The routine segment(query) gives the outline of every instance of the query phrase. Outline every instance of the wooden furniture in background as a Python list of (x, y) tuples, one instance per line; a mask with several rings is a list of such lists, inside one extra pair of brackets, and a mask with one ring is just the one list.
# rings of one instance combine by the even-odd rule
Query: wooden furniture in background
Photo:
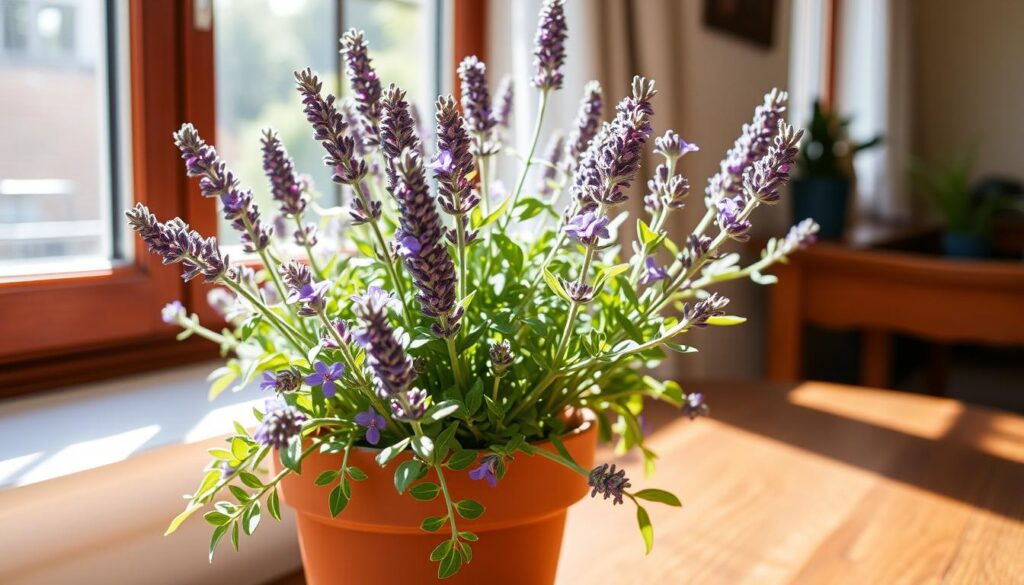
[(780, 281), (771, 289), (771, 315), (767, 348), (768, 376), (775, 381), (796, 380), (802, 378), (803, 328), (807, 324), (833, 329), (864, 330), (861, 364), (861, 384), (885, 388), (891, 384), (891, 333), (902, 333), (939, 343), (977, 343), (993, 345), (1024, 345), (1024, 264), (1015, 262), (951, 260), (946, 258), (888, 250), (862, 248), (821, 242), (797, 254), (788, 265), (779, 266), (776, 271)]
[[(656, 486), (672, 490), (683, 500), (683, 509), (648, 504), (655, 528), (655, 550), (645, 559), (632, 505), (612, 506), (610, 501), (589, 498), (570, 508), (557, 584), (593, 583), (738, 584), (829, 583), (1021, 583), (1024, 578), (1024, 436), (1024, 417), (967, 405), (954, 400), (873, 389), (810, 382), (799, 384), (735, 383), (692, 383), (686, 390), (704, 392), (712, 406), (712, 418), (689, 421), (668, 408), (652, 408), (648, 445), (661, 455), (654, 479), (642, 479), (642, 462), (636, 457), (616, 458), (605, 448), (597, 459), (626, 466), (634, 489)], [(277, 583), (299, 585), (304, 582), (299, 574)]]

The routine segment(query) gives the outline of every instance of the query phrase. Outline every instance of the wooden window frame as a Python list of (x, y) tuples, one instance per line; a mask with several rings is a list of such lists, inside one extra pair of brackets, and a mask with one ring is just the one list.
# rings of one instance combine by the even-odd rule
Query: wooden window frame
[[(216, 358), (219, 349), (202, 339), (175, 340), (177, 330), (160, 321), (160, 308), (176, 298), (214, 329), (224, 324), (205, 301), (209, 286), (197, 281), (182, 283), (179, 266), (164, 266), (134, 237), (132, 263), (100, 271), (0, 279), (0, 398), (13, 396)], [(196, 182), (187, 179), (170, 134), (185, 121), (191, 121), (209, 142), (216, 144), (214, 46), (212, 25), (196, 28), (192, 0), (129, 0), (130, 106), (132, 129), (131, 161), (134, 201), (145, 203), (162, 220), (180, 216), (202, 234), (216, 233), (218, 225), (215, 201), (201, 197)], [(453, 70), (466, 55), (486, 56), (487, 0), (453, 0)]]

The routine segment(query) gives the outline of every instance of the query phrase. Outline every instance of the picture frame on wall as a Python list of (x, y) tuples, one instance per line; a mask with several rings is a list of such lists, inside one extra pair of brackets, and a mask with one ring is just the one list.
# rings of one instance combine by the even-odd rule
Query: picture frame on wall
[(767, 49), (773, 46), (773, 36), (775, 8), (776, 0), (704, 0), (704, 23), (706, 27), (741, 39)]

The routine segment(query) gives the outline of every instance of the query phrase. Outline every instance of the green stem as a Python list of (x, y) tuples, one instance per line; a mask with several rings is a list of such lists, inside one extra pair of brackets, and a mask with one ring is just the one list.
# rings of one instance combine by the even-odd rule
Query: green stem
[(541, 91), (537, 117), (532, 137), (522, 170), (517, 181), (508, 210), (508, 214), (503, 219), (499, 220), (501, 231), (505, 232), (510, 221), (513, 213), (526, 181), (535, 151), (538, 143), (550, 90), (545, 89)]
[(261, 301), (257, 298), (241, 284), (227, 278), (222, 278), (222, 282), (241, 296), (245, 298), (255, 307), (268, 318), (271, 322), (279, 331), (293, 346), (302, 356), (306, 353), (303, 344), (298, 340), (302, 339), (302, 335), (290, 325), (282, 319)]
[(455, 519), (455, 512), (450, 492), (440, 463), (435, 463), (434, 467), (438, 477), (440, 487), (444, 498), (452, 536), (451, 537), (454, 542), (458, 543), (458, 531)]
[(462, 369), (462, 366), (455, 343), (454, 337), (448, 337), (445, 339), (454, 374), (456, 384), (461, 393), (465, 388), (465, 381)]
[[(319, 280), (325, 280), (325, 274), (319, 266), (317, 262), (311, 246), (306, 242), (304, 237), (303, 242), (303, 246), (306, 252), (311, 267)], [(297, 214), (293, 216), (298, 229), (301, 233), (304, 228), (300, 215)]]
[(377, 220), (370, 212), (371, 207), (368, 195), (368, 188), (365, 181), (359, 181), (354, 187), (354, 191), (359, 198), (368, 217), (368, 223), (380, 249), (380, 253), (388, 273), (393, 282), (401, 303), (405, 324), (408, 330), (412, 329), (413, 319), (406, 301), (404, 282), (400, 280), (395, 265), (395, 260), (390, 251), (381, 231)]

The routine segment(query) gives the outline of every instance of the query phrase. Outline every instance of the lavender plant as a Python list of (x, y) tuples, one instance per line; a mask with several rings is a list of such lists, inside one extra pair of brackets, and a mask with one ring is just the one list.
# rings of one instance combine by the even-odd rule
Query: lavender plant
[[(572, 412), (590, 411), (603, 439), (616, 437), (618, 451), (640, 450), (650, 475), (656, 455), (646, 446), (641, 421), (645, 398), (669, 402), (691, 419), (710, 413), (703, 395), (642, 373), (671, 354), (695, 351), (679, 341), (692, 328), (740, 324), (744, 319), (726, 314), (728, 299), (709, 289), (723, 282), (746, 277), (765, 285), (775, 281), (765, 270), (813, 240), (818, 227), (809, 219), (793, 227), (784, 238), (770, 240), (760, 259), (744, 267), (726, 245), (749, 238), (753, 210), (777, 202), (795, 158), (801, 133), (783, 121), (786, 93), (771, 90), (705, 190), (704, 215), (689, 235), (669, 235), (670, 216), (689, 203), (690, 183), (680, 172), (679, 160), (698, 148), (670, 129), (654, 141), (655, 81), (636, 77), (609, 121), (602, 120), (603, 92), (595, 81), (587, 85), (575, 124), (565, 136), (555, 134), (542, 161), (533, 159), (545, 103), (562, 85), (566, 27), (561, 0), (545, 0), (538, 28), (532, 84), (542, 108), (513, 192), (499, 202), (489, 202), (488, 159), (514, 152), (497, 128), (507, 127), (513, 94), (508, 80), (492, 104), (482, 61), (469, 57), (458, 70), (463, 84), (462, 113), (450, 95), (436, 100), (436, 146), (427, 150), (404, 91), (378, 81), (363, 33), (349, 31), (341, 41), (355, 100), (341, 105), (310, 69), (294, 73), (305, 113), (335, 182), (351, 189), (350, 218), (342, 231), (363, 257), (344, 252), (303, 216), (316, 203), (276, 133), (268, 129), (263, 139), (264, 167), (283, 222), (293, 224), (300, 257), (289, 259), (239, 180), (190, 124), (174, 134), (189, 176), (198, 177), (204, 195), (218, 198), (246, 248), (263, 262), (258, 272), (232, 263), (213, 237), (204, 238), (179, 219), (161, 222), (142, 203), (127, 212), (129, 224), (166, 264), (181, 264), (185, 281), (199, 277), (218, 286), (209, 299), (230, 325), (219, 333), (206, 328), (177, 301), (164, 309), (163, 320), (218, 344), (229, 360), (212, 375), (211, 398), (232, 386), (237, 391), (257, 378), (269, 398), (253, 434), (238, 423), (225, 448), (211, 449), (212, 461), (184, 511), (169, 525), (169, 534), (194, 512), (212, 505), (204, 517), (214, 527), (209, 555), (227, 533), (237, 548), (239, 532), (252, 533), (264, 512), (279, 519), (278, 483), (314, 451), (348, 453), (356, 445), (377, 446), (382, 468), (407, 449), (415, 456), (395, 469), (395, 488), (424, 501), (443, 499), (443, 513), (423, 525), (427, 531), (451, 527), (433, 555), (443, 579), (470, 561), (474, 534), (461, 526), (484, 512), (482, 505), (449, 492), (444, 476), (463, 472), (500, 490), (504, 473), (515, 473), (518, 457), (540, 456), (578, 472), (596, 497), (634, 504), (647, 551), (654, 537), (643, 501), (680, 505), (674, 494), (658, 489), (635, 490), (626, 470), (604, 463), (589, 471), (574, 461), (559, 440), (581, 424)], [(647, 151), (662, 160), (649, 177), (630, 258), (622, 259), (618, 233)], [(345, 464), (318, 477), (333, 515), (341, 514), (367, 472)], [(265, 457), (279, 457), (284, 470), (271, 478), (259, 475)], [(436, 471), (439, 486), (421, 479), (427, 468)], [(555, 444), (555, 452), (535, 447), (545, 440)]]

